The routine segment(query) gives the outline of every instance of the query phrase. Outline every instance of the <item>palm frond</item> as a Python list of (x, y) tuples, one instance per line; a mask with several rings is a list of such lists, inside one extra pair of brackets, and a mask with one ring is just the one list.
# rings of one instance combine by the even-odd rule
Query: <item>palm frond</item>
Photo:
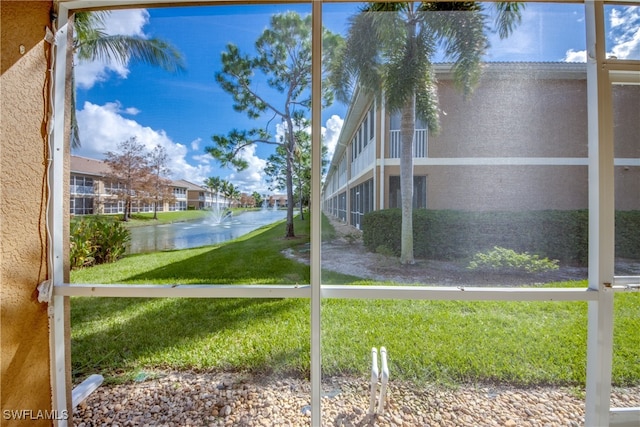
[(516, 2), (497, 2), (493, 4), (497, 13), (494, 22), (497, 32), (501, 39), (507, 38), (521, 22), (522, 16), (522, 12), (525, 8), (525, 4)]
[[(78, 12), (74, 14), (73, 21), (74, 36), (73, 49), (79, 61), (91, 61), (100, 60), (104, 62), (113, 62), (125, 65), (132, 61), (159, 67), (170, 72), (181, 72), (186, 69), (182, 55), (177, 49), (170, 44), (160, 39), (146, 39), (142, 37), (119, 35), (108, 35), (104, 29), (109, 11), (99, 11), (97, 12)], [(77, 148), (81, 145), (76, 114), (76, 107), (75, 84), (73, 84), (71, 114), (70, 144), (72, 148)]]
[(135, 61), (158, 67), (170, 72), (185, 71), (185, 66), (182, 57), (178, 50), (168, 43), (157, 38), (145, 39), (138, 37), (118, 35), (106, 35), (97, 31), (92, 37), (85, 40), (78, 47), (78, 55), (80, 59), (92, 61), (98, 60), (106, 62), (113, 61), (125, 65), (131, 61)]

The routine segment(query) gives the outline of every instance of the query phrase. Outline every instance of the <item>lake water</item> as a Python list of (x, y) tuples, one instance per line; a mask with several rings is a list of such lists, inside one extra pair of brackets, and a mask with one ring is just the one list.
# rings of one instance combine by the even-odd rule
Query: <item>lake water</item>
[(284, 219), (286, 215), (286, 210), (263, 209), (259, 211), (251, 211), (238, 214), (220, 223), (216, 222), (213, 217), (200, 220), (131, 228), (131, 241), (127, 248), (128, 254), (178, 249), (183, 249), (216, 244), (237, 238), (263, 226)]

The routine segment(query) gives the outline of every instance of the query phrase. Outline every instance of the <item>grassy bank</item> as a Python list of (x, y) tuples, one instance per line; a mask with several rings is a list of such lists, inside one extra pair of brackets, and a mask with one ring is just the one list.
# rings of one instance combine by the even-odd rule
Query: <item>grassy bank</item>
[[(545, 384), (582, 385), (585, 379), (586, 335), (586, 303), (324, 300), (322, 304), (322, 353), (324, 374), (356, 374), (366, 377), (371, 347), (387, 346), (392, 378), (449, 383), (488, 381), (524, 385)], [(74, 375), (80, 377), (99, 372), (113, 380), (130, 379), (143, 369), (227, 369), (307, 375), (309, 370), (309, 301), (293, 299), (176, 299), (72, 298), (72, 362)], [(310, 223), (296, 219), (297, 239), (284, 239), (284, 223), (265, 227), (233, 242), (195, 249), (130, 256), (114, 264), (72, 272), (72, 281), (78, 283), (309, 283), (309, 267), (281, 256), (283, 249), (307, 244)], [(640, 294), (619, 294), (615, 296), (614, 383), (618, 385), (640, 384), (640, 317)], [(322, 275), (330, 282), (349, 283), (360, 279), (339, 275)], [(559, 286), (584, 286), (584, 283), (564, 283)], [(327, 223), (322, 232), (332, 233)]]

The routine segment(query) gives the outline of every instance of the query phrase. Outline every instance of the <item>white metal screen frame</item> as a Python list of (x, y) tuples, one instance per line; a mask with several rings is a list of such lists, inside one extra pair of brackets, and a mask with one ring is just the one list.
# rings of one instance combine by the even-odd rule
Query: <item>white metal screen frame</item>
[[(400, 287), (321, 285), (321, 202), (320, 149), (321, 97), (314, 95), (312, 107), (312, 140), (311, 247), (310, 284), (306, 286), (206, 285), (74, 285), (64, 282), (63, 244), (64, 198), (64, 128), (67, 42), (65, 23), (73, 10), (127, 7), (178, 6), (212, 4), (279, 3), (275, 1), (155, 0), (71, 0), (57, 3), (59, 31), (55, 56), (54, 127), (51, 137), (50, 204), (48, 227), (51, 237), (49, 265), (49, 276), (53, 284), (53, 295), (50, 307), (50, 335), (52, 410), (67, 410), (66, 370), (65, 359), (69, 349), (65, 337), (64, 297), (73, 296), (125, 297), (252, 298), (309, 298), (311, 306), (311, 426), (321, 426), (321, 302), (323, 298), (460, 300), (475, 301), (588, 301), (588, 317), (586, 405), (586, 426), (609, 426), (613, 333), (613, 293), (630, 283), (637, 283), (638, 278), (614, 276), (613, 130), (611, 83), (640, 84), (640, 61), (606, 60), (604, 48), (604, 2), (585, 0), (587, 52), (587, 80), (589, 168), (589, 267), (588, 288), (547, 288), (543, 289), (404, 286)], [(312, 93), (321, 93), (322, 4), (331, 0), (307, 0), (294, 3), (312, 3), (313, 23)], [(640, 0), (631, 0), (620, 4), (640, 5)], [(67, 420), (57, 420), (57, 426), (67, 426)]]

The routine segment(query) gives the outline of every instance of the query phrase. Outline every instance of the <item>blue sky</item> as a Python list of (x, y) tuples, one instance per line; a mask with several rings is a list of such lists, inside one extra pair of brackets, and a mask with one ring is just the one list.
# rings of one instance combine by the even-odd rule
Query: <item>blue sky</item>
[[(220, 68), (220, 55), (230, 41), (250, 54), (255, 40), (266, 27), (272, 14), (292, 10), (304, 15), (311, 12), (311, 5), (260, 5), (146, 9), (113, 11), (108, 18), (107, 32), (162, 38), (177, 47), (185, 57), (187, 72), (174, 75), (152, 67), (136, 64), (76, 63), (77, 113), (83, 147), (72, 154), (101, 159), (106, 151), (114, 151), (120, 142), (134, 135), (149, 148), (161, 144), (169, 153), (173, 179), (186, 179), (199, 185), (208, 176), (219, 176), (232, 182), (245, 192), (268, 193), (262, 170), (266, 158), (274, 151), (271, 145), (258, 145), (242, 153), (250, 167), (242, 172), (220, 168), (219, 164), (204, 151), (204, 147), (212, 145), (211, 135), (225, 134), (233, 128), (247, 129), (260, 124), (232, 110), (230, 97), (215, 83), (214, 75)], [(509, 39), (502, 41), (491, 35), (491, 48), (486, 59), (490, 61), (585, 61), (584, 14), (582, 5), (527, 4), (522, 23)], [(607, 8), (607, 23), (609, 36), (608, 51), (619, 58), (640, 59), (640, 7), (621, 9)], [(323, 12), (324, 25), (335, 32), (344, 33), (347, 27), (347, 19), (358, 6), (353, 4), (324, 4)], [(325, 142), (332, 149), (338, 136), (346, 110), (346, 105), (336, 104), (321, 114)], [(278, 130), (273, 123), (269, 129), (275, 134)]]

